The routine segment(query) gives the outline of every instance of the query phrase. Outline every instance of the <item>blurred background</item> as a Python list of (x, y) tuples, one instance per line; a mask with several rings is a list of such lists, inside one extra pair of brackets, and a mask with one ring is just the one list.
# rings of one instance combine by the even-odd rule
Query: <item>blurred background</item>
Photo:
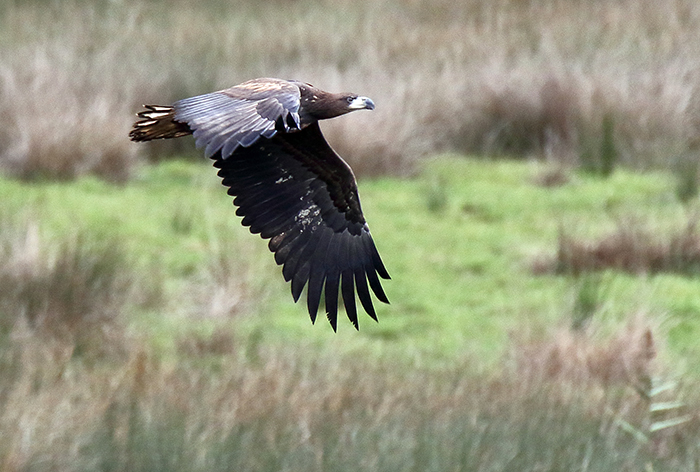
[(441, 151), (518, 156), (536, 155), (576, 162), (598, 149), (605, 117), (614, 123), (617, 152), (622, 162), (640, 168), (672, 166), (698, 146), (698, 13), (694, 2), (610, 1), (403, 1), (399, 2), (213, 1), (7, 1), (2, 4), (2, 127), (0, 163), (11, 173), (22, 176), (41, 175), (72, 177), (89, 171), (113, 180), (126, 180), (137, 162), (167, 153), (145, 150), (122, 139), (141, 103), (170, 103), (176, 99), (225, 88), (251, 78), (269, 76), (301, 79), (328, 90), (351, 90), (371, 96), (379, 105), (374, 113), (328, 123), (327, 133), (360, 174), (406, 175), (414, 158)]
[[(324, 0), (2, 0), (0, 14), (0, 470), (411, 470), (520, 471), (698, 470), (700, 453), (699, 382), (700, 362), (700, 234), (697, 230), (700, 138), (700, 3), (693, 0)], [(127, 137), (141, 104), (161, 104), (225, 88), (258, 76), (298, 79), (330, 91), (348, 91), (372, 97), (378, 108), (323, 123), (324, 135), (357, 173), (366, 216), (393, 280), (385, 284), (392, 305), (379, 308), (380, 324), (361, 318), (359, 334), (346, 322), (335, 335), (322, 319), (312, 327), (302, 305), (295, 306), (264, 242), (243, 229), (213, 170), (188, 138), (139, 146)]]

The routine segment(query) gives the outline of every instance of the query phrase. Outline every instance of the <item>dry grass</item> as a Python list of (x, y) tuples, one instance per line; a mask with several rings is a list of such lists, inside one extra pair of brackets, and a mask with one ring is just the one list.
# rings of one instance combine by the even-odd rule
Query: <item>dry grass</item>
[[(4, 220), (0, 247), (2, 332), (0, 346), (0, 470), (147, 470), (151, 471), (282, 470), (326, 471), (331, 470), (546, 470), (574, 470), (584, 464), (592, 471), (635, 470), (652, 461), (656, 470), (693, 470), (699, 434), (695, 395), (687, 398), (681, 413), (671, 412), (668, 424), (657, 420), (650, 400), (656, 377), (670, 375), (658, 327), (640, 315), (621, 328), (612, 327), (606, 336), (595, 325), (573, 332), (561, 328), (536, 336), (514, 336), (502, 366), (488, 374), (479, 373), (469, 359), (443, 368), (419, 368), (387, 358), (365, 359), (298, 345), (271, 347), (261, 342), (257, 334), (237, 335), (226, 315), (212, 318), (215, 323), (209, 334), (182, 334), (176, 343), (176, 352), (164, 357), (123, 329), (125, 313), (143, 302), (144, 278), (136, 275), (117, 245), (73, 238), (61, 245), (47, 240), (34, 222), (15, 226)], [(214, 283), (250, 294), (257, 292), (233, 275), (246, 269), (225, 270), (213, 264)], [(685, 390), (674, 388), (666, 393), (673, 402), (683, 397)], [(167, 312), (169, 307), (152, 303), (152, 309)]]
[(157, 289), (152, 289), (140, 279), (117, 240), (99, 240), (81, 235), (77, 235), (64, 242), (47, 242), (36, 223), (31, 221), (15, 226), (5, 219), (0, 235), (0, 333), (2, 337), (37, 337), (65, 352), (68, 357), (87, 355), (94, 357), (123, 355), (125, 329), (121, 316), (129, 304), (153, 304), (159, 296)]
[[(267, 249), (259, 245), (252, 245), (250, 239), (232, 241), (220, 235), (227, 235), (229, 229), (222, 227), (213, 231), (208, 246), (209, 261), (204, 269), (191, 281), (187, 295), (188, 301), (182, 303), (192, 304), (194, 312), (190, 314), (197, 318), (214, 318), (225, 319), (264, 311), (270, 292), (276, 290), (270, 287), (269, 280), (279, 276), (275, 266), (260, 264), (260, 260), (267, 257)], [(280, 288), (286, 288), (283, 284)]]
[[(264, 296), (264, 290), (238, 274), (250, 270), (229, 260), (230, 248), (220, 248), (205, 277), (215, 279), (215, 290), (196, 279), (188, 295), (197, 300), (216, 294), (197, 314), (224, 321), (209, 334), (182, 335), (169, 358), (126, 332), (123, 316), (149, 298), (123, 251), (86, 238), (48, 244), (33, 222), (10, 231), (3, 221), (0, 258), (0, 470), (305, 470), (454, 470), (585, 471), (698, 470), (700, 428), (697, 393), (681, 387), (668, 394), (685, 400), (689, 420), (654, 431), (650, 400), (655, 378), (671, 375), (673, 365), (664, 352), (658, 327), (640, 318), (603, 336), (591, 325), (573, 332), (559, 329), (536, 336), (515, 337), (500, 369), (484, 375), (473, 360), (431, 370), (384, 359), (322, 353), (301, 344), (270, 348), (257, 338), (232, 335), (228, 318), (247, 311), (247, 299)], [(699, 66), (694, 45), (699, 44), (700, 5), (691, 0), (551, 1), (409, 1), (399, 4), (327, 1), (312, 9), (307, 2), (138, 2), (131, 0), (92, 3), (75, 0), (60, 3), (7, 2), (0, 10), (0, 102), (0, 164), (17, 176), (71, 176), (92, 172), (116, 181), (127, 179), (142, 149), (125, 140), (133, 112), (144, 102), (167, 102), (262, 75), (297, 77), (328, 89), (349, 89), (374, 97), (378, 109), (325, 125), (329, 139), (361, 174), (410, 172), (414, 158), (447, 148), (469, 152), (545, 154), (553, 161), (573, 163), (612, 146), (619, 161), (636, 166), (666, 165), (673, 154), (693, 157), (697, 136)], [(610, 267), (637, 272), (697, 269), (698, 235), (691, 227), (665, 242), (640, 231), (622, 230), (608, 239), (585, 245), (562, 236), (558, 259), (547, 267), (576, 273)], [(438, 182), (429, 191), (433, 212), (444, 206), (444, 185)], [(187, 232), (192, 223), (187, 214), (173, 216), (173, 230)], [(158, 151), (179, 152), (188, 145), (167, 144)]]
[(583, 329), (558, 328), (545, 339), (529, 339), (521, 335), (512, 341), (510, 357), (517, 371), (532, 377), (531, 381), (539, 382), (543, 380), (575, 384), (592, 383), (602, 388), (628, 386), (642, 392), (649, 391), (651, 379), (660, 374), (657, 356), (657, 352), (664, 349), (657, 346), (658, 342), (652, 334), (659, 329), (642, 315), (632, 316), (628, 322), (612, 335), (606, 336), (596, 331), (595, 327), (589, 326)]
[[(25, 178), (49, 177), (67, 179), (87, 173), (97, 174), (113, 181), (124, 181), (131, 175), (138, 150), (123, 139), (123, 133), (128, 132), (132, 105), (129, 87), (140, 87), (129, 78), (130, 69), (126, 63), (130, 47), (118, 33), (120, 25), (99, 14), (93, 6), (73, 3), (64, 10), (61, 5), (43, 4), (2, 7), (2, 34), (0, 40), (8, 54), (4, 54), (0, 66), (0, 162), (7, 172)], [(110, 37), (109, 47), (104, 47)]]
[[(243, 334), (232, 327), (230, 318), (240, 307), (219, 311), (203, 307), (213, 330), (180, 334), (174, 352), (164, 355), (124, 330), (125, 315), (136, 306), (143, 306), (148, 287), (116, 246), (78, 238), (61, 244), (47, 240), (34, 222), (13, 225), (4, 220), (0, 247), (2, 332), (0, 344), (0, 470), (146, 470), (150, 471), (283, 470), (325, 471), (332, 470), (470, 470), (637, 470), (651, 462), (656, 470), (696, 470), (699, 431), (696, 395), (676, 387), (665, 389), (668, 401), (684, 400), (678, 413), (662, 402), (652, 402), (656, 379), (673, 374), (659, 328), (642, 316), (633, 317), (628, 325), (603, 329), (592, 322), (585, 330), (554, 329), (543, 334), (513, 336), (502, 365), (484, 375), (470, 358), (443, 367), (419, 368), (389, 357), (364, 357), (297, 344), (274, 347), (260, 341), (259, 333)], [(244, 267), (225, 270), (229, 263), (212, 265), (213, 283), (247, 296), (259, 296), (258, 289), (241, 279)], [(156, 301), (149, 307), (165, 317), (172, 308)], [(669, 420), (657, 420), (659, 408), (665, 408)], [(234, 247), (220, 248), (221, 257)]]
[[(651, 462), (656, 470), (694, 470), (699, 425), (696, 416), (656, 433), (649, 433), (650, 408), (638, 381), (664, 371), (656, 356), (655, 329), (640, 319), (608, 337), (558, 331), (544, 336), (515, 339), (502, 371), (487, 376), (475, 374), (468, 361), (442, 370), (411, 369), (391, 363), (369, 364), (360, 359), (339, 358), (331, 353), (309, 360), (304, 346), (275, 350), (219, 332), (190, 344), (218, 362), (206, 363), (185, 348), (187, 358), (175, 364), (160, 359), (144, 347), (132, 350), (129, 358), (110, 363), (109, 369), (45, 354), (48, 348), (32, 337), (2, 343), (2, 364), (13, 367), (13, 375), (0, 378), (0, 464), (4, 470), (305, 470), (403, 470), (575, 470), (588, 463), (586, 470), (637, 470)], [(622, 424), (654, 439), (651, 443), (640, 439), (622, 429)]]
[(694, 275), (700, 271), (700, 234), (695, 221), (691, 220), (684, 229), (672, 233), (660, 234), (644, 227), (638, 223), (626, 221), (620, 223), (616, 231), (595, 241), (585, 241), (563, 230), (560, 234), (556, 258), (537, 261), (532, 268), (537, 273), (552, 272), (578, 275), (582, 273), (614, 269), (636, 274), (667, 272)]
[[(325, 1), (312, 7), (306, 2), (149, 2), (86, 2), (74, 0), (60, 4), (30, 1), (5, 3), (0, 10), (0, 45), (5, 52), (0, 62), (0, 163), (9, 172), (26, 177), (46, 175), (67, 178), (90, 171), (118, 181), (128, 178), (139, 153), (148, 152), (124, 139), (135, 110), (144, 102), (167, 103), (181, 97), (222, 88), (256, 76), (295, 77), (330, 90), (353, 90), (374, 98), (378, 110), (327, 123), (328, 138), (361, 174), (410, 172), (415, 158), (441, 150), (503, 154), (547, 154), (561, 161), (596, 160), (602, 144), (606, 117), (613, 123), (611, 135), (620, 162), (637, 167), (667, 166), (671, 160), (695, 152), (698, 135), (700, 68), (693, 46), (700, 41), (700, 6), (692, 0), (675, 0), (662, 5), (652, 0), (522, 2), (513, 0), (453, 2), (446, 1), (389, 3)], [(191, 144), (161, 144), (149, 149), (154, 153), (191, 152)]]
[(571, 177), (565, 168), (561, 165), (552, 165), (544, 168), (535, 175), (533, 176), (532, 181), (534, 184), (542, 187), (551, 188), (559, 187), (568, 184), (570, 181)]

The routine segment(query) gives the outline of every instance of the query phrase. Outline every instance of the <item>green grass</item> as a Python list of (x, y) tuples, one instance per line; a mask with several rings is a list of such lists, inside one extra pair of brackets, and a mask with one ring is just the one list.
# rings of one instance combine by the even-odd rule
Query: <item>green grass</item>
[[(393, 304), (379, 307), (379, 324), (362, 317), (359, 333), (345, 320), (335, 335), (323, 318), (313, 327), (303, 305), (295, 305), (265, 243), (242, 227), (213, 169), (204, 162), (173, 161), (140, 168), (137, 178), (125, 186), (85, 177), (71, 183), (0, 181), (0, 262), (0, 274), (20, 288), (55, 281), (35, 298), (50, 302), (80, 294), (87, 302), (65, 305), (65, 313), (41, 330), (24, 323), (22, 299), (1, 297), (0, 375), (0, 464), (7, 470), (454, 470), (477, 471), (508, 470), (697, 470), (699, 342), (697, 278), (678, 274), (636, 275), (609, 270), (583, 278), (536, 269), (556, 256), (562, 229), (593, 242), (630, 218), (642, 220), (662, 237), (687, 224), (696, 202), (679, 203), (672, 175), (630, 173), (617, 169), (606, 180), (589, 174), (571, 174), (568, 184), (549, 188), (537, 184), (546, 168), (539, 164), (508, 161), (493, 162), (446, 155), (429, 161), (415, 178), (363, 180), (359, 183), (365, 213), (392, 278), (384, 285)], [(125, 293), (112, 302), (118, 311), (100, 325), (101, 305), (115, 285), (94, 285), (94, 294), (78, 285), (98, 267), (105, 280), (118, 280)], [(65, 336), (50, 332), (65, 319), (72, 323)], [(65, 241), (87, 242), (79, 252)], [(61, 280), (75, 280), (65, 292)]]
[[(557, 251), (572, 238), (594, 249), (627, 227), (666, 243), (683, 232), (691, 257), (696, 233), (683, 230), (697, 219), (697, 128), (699, 8), (697, 0), (596, 2), (491, 0), (409, 2), (120, 0), (13, 0), (0, 5), (0, 168), (28, 183), (0, 178), (0, 470), (136, 470), (443, 471), (699, 471), (700, 296), (697, 269), (649, 274), (609, 270), (576, 276), (557, 269)], [(392, 305), (379, 307), (380, 323), (361, 317), (359, 334), (343, 319), (335, 335), (322, 317), (312, 327), (303, 304), (295, 305), (265, 242), (242, 228), (224, 188), (189, 139), (138, 147), (125, 138), (141, 103), (166, 103), (262, 76), (294, 77), (330, 90), (349, 90), (373, 97), (377, 110), (324, 124), (324, 134), (359, 176), (364, 209), (393, 280), (384, 284)], [(431, 161), (423, 158), (442, 151), (519, 156), (521, 161), (490, 162), (445, 155)], [(199, 159), (144, 167), (144, 161), (174, 155)], [(533, 154), (554, 166), (525, 162)], [(575, 173), (576, 165), (595, 168), (593, 173)], [(662, 171), (635, 175), (629, 168)]]
[[(468, 353), (488, 365), (501, 357), (510, 333), (524, 329), (538, 332), (553, 324), (566, 325), (575, 314), (577, 281), (573, 277), (532, 274), (536, 259), (555, 255), (558, 236), (562, 226), (583, 238), (592, 238), (611, 231), (621, 219), (632, 217), (659, 228), (681, 228), (687, 219), (684, 207), (675, 199), (673, 177), (660, 173), (635, 174), (617, 170), (608, 180), (579, 174), (567, 185), (548, 189), (534, 184), (541, 165), (508, 161), (489, 162), (446, 156), (427, 162), (423, 173), (408, 181), (386, 178), (359, 182), (363, 206), (377, 244), (393, 279), (385, 284), (392, 305), (379, 307), (379, 324), (361, 317), (359, 334), (343, 322), (334, 336), (323, 319), (312, 327), (302, 304), (295, 305), (264, 242), (240, 226), (232, 205), (213, 169), (203, 162), (176, 161), (142, 168), (138, 179), (122, 187), (86, 177), (73, 183), (1, 181), (0, 194), (5, 213), (28, 215), (38, 220), (44, 233), (59, 238), (80, 229), (102, 237), (119, 237), (143, 269), (162, 279), (170, 303), (167, 313), (142, 313), (132, 317), (132, 324), (167, 346), (172, 333), (206, 328), (211, 320), (192, 321), (193, 300), (188, 300), (188, 284), (211, 277), (206, 268), (216, 256), (225, 256), (223, 266), (241, 264), (257, 278), (253, 292), (259, 296), (236, 321), (235, 332), (246, 335), (261, 332), (266, 342), (311, 342), (323, 349), (403, 356), (408, 362), (449, 360)], [(634, 312), (645, 311), (662, 322), (672, 338), (671, 351), (689, 359), (693, 371), (700, 369), (700, 345), (695, 341), (699, 328), (700, 298), (697, 294), (698, 279), (670, 274), (642, 276), (608, 272), (599, 283), (605, 295), (595, 316), (604, 323), (617, 324)], [(429, 203), (436, 179), (444, 189), (439, 211)]]

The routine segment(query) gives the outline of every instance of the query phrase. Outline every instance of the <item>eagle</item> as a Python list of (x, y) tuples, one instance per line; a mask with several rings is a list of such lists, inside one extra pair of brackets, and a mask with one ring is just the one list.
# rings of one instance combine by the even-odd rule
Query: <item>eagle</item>
[(300, 81), (271, 78), (258, 78), (219, 91), (180, 100), (169, 106), (145, 105), (129, 135), (131, 140), (139, 142), (193, 135), (197, 148), (204, 148), (205, 157), (211, 158), (237, 209), (236, 213), (250, 232), (269, 240), (268, 245), (286, 281), (290, 282), (293, 301), (298, 301), (305, 287), (308, 312), (314, 324), (323, 295), (327, 318), (335, 332), (340, 293), (348, 319), (359, 330), (355, 293), (367, 314), (377, 321), (370, 290), (380, 302), (389, 303), (379, 278), (390, 278), (376, 247), (362, 211), (355, 177), (351, 167), (328, 145), (317, 121), (332, 118), (357, 110), (372, 110), (375, 106), (370, 98), (350, 93), (330, 93)]

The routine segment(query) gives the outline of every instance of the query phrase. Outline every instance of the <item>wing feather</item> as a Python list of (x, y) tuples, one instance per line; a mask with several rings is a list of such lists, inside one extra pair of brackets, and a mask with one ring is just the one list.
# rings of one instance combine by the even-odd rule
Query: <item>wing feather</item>
[[(355, 292), (363, 308), (373, 319), (377, 318), (371, 295), (388, 304), (380, 279), (389, 276), (374, 243), (361, 209), (355, 179), (351, 169), (330, 147), (321, 133), (317, 121), (346, 113), (347, 95), (326, 93), (301, 82), (264, 78), (249, 81), (227, 89), (181, 100), (168, 107), (147, 105), (130, 133), (132, 140), (139, 141), (193, 135), (196, 143), (214, 162), (245, 226), (266, 239), (285, 280), (291, 282), (292, 297), (296, 303), (306, 288), (306, 302), (311, 321), (315, 321), (323, 297), (327, 317), (333, 329), (337, 330), (337, 318), (340, 296), (348, 317), (354, 326), (359, 328)], [(373, 108), (367, 98), (367, 108)]]
[(357, 293), (364, 310), (377, 322), (377, 318), (367, 283), (367, 276), (364, 268), (356, 268), (354, 272), (354, 276), (357, 289)]
[(296, 271), (291, 280), (291, 289), (294, 302), (296, 303), (299, 299), (303, 291), (304, 287), (309, 279), (310, 271), (310, 265), (307, 261), (296, 270)]
[(355, 301), (353, 278), (353, 271), (350, 269), (345, 269), (341, 275), (341, 288), (345, 309), (348, 317), (355, 328), (359, 330), (359, 326)]
[[(382, 302), (389, 303), (378, 277), (389, 277), (374, 244), (360, 206), (354, 176), (348, 165), (332, 150), (323, 137), (317, 124), (312, 124), (300, 131), (292, 133), (278, 133), (270, 139), (259, 140), (247, 147), (238, 146), (230, 157), (221, 159), (221, 151), (214, 155), (215, 164), (237, 207), (236, 213), (244, 218), (242, 223), (253, 232), (270, 239), (268, 247), (274, 253), (276, 262), (281, 265), (284, 279), (291, 282), (292, 297), (297, 302), (306, 287), (308, 314), (314, 322), (323, 296), (328, 321), (336, 330), (339, 299), (341, 295), (346, 314), (354, 326), (358, 327), (355, 292), (364, 310), (376, 321), (376, 313), (372, 301), (371, 292)], [(270, 105), (265, 111), (275, 108)]]
[(324, 229), (314, 232), (314, 237), (310, 240), (308, 245), (300, 253), (296, 268), (290, 269), (292, 285), (291, 287), (294, 300), (296, 302), (299, 298), (307, 281), (309, 280), (312, 256), (323, 239), (324, 233), (330, 235), (331, 232)]
[(304, 263), (303, 259), (304, 255), (308, 258), (313, 250), (319, 239), (317, 232), (304, 232), (305, 238), (300, 237), (294, 247), (289, 249), (289, 254), (284, 263), (283, 270), (283, 276), (286, 282), (292, 280), (300, 265)]
[(250, 147), (261, 138), (271, 138), (277, 133), (279, 125), (285, 131), (299, 127), (300, 90), (296, 86), (288, 82), (274, 79), (259, 79), (229, 89), (180, 100), (173, 105), (175, 112), (175, 120), (185, 123), (192, 129), (197, 147), (204, 148), (206, 157), (212, 157), (217, 154), (225, 159), (231, 155), (239, 146)]
[(309, 279), (307, 293), (307, 306), (312, 322), (315, 322), (323, 288), (323, 284), (326, 276), (326, 270), (324, 266), (325, 260), (325, 254), (329, 249), (329, 244), (333, 233), (329, 231), (324, 231), (322, 239), (310, 259)]
[(381, 301), (385, 303), (389, 303), (388, 299), (385, 294), (382, 287), (376, 272), (373, 268), (366, 271), (366, 274), (371, 288), (377, 298)]

